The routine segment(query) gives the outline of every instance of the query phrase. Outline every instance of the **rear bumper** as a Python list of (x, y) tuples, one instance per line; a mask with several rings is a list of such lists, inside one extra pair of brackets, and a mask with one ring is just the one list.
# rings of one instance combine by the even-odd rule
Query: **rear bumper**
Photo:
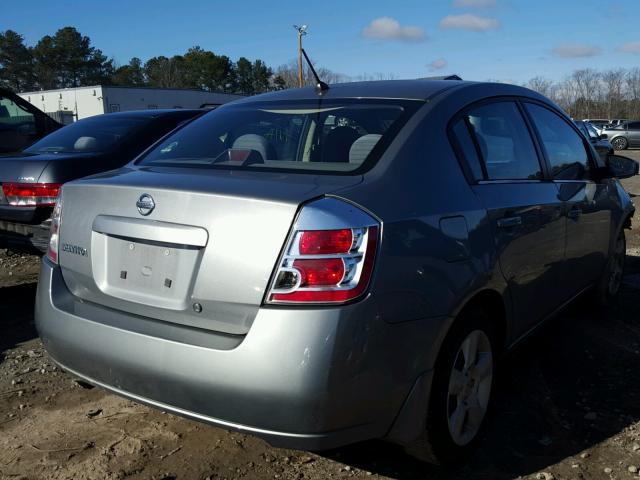
[(411, 437), (413, 433), (399, 432), (392, 426), (406, 403), (416, 408), (416, 400), (407, 400), (418, 378), (425, 379), (425, 347), (431, 339), (435, 345), (448, 319), (431, 319), (408, 325), (388, 325), (377, 320), (374, 302), (364, 301), (344, 308), (314, 309), (260, 309), (247, 336), (232, 339), (204, 330), (181, 332), (187, 328), (136, 316), (79, 301), (66, 288), (59, 268), (44, 258), (36, 301), (36, 325), (46, 347), (53, 359), (69, 372), (94, 384), (139, 402), (197, 420), (262, 437), (275, 446), (313, 450), (327, 449), (366, 439), (384, 437), (390, 430), (394, 439)]
[(48, 246), (49, 239), (50, 219), (37, 225), (12, 222), (10, 221), (0, 220), (0, 246), (25, 251), (32, 253), (34, 249), (46, 254)]

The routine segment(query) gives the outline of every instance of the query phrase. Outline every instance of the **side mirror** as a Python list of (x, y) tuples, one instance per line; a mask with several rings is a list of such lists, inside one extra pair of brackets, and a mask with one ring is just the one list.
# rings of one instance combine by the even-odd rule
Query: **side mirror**
[(609, 155), (607, 159), (607, 163), (611, 176), (620, 179), (632, 177), (638, 174), (640, 166), (640, 164), (634, 160), (629, 158), (617, 155)]
[(606, 140), (608, 139), (608, 135), (606, 134), (600, 134), (598, 138), (601, 140)]

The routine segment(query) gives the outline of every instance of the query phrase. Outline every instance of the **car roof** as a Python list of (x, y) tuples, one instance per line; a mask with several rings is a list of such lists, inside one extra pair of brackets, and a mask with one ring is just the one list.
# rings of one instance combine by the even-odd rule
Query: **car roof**
[(319, 98), (326, 99), (387, 99), (427, 101), (444, 92), (448, 95), (465, 90), (473, 88), (479, 98), (487, 98), (493, 96), (524, 96), (550, 102), (547, 98), (529, 89), (515, 85), (503, 83), (448, 80), (415, 79), (417, 80), (393, 80), (356, 82), (333, 84), (320, 96), (313, 87), (296, 88), (271, 92), (233, 101), (221, 107), (259, 102), (297, 100), (318, 101)]
[[(323, 99), (340, 98), (402, 99), (417, 100), (426, 100), (442, 91), (458, 86), (478, 83), (465, 81), (449, 80), (395, 80), (355, 82), (331, 84), (328, 89), (321, 94)], [(317, 100), (319, 96), (316, 92), (315, 87), (303, 87), (276, 91), (237, 100), (231, 103), (236, 104), (259, 101), (306, 100)]]

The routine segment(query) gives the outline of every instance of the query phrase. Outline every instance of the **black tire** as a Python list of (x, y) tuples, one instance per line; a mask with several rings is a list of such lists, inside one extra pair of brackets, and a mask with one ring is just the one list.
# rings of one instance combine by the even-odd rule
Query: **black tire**
[[(426, 428), (418, 438), (405, 448), (408, 454), (420, 460), (435, 464), (444, 465), (464, 457), (473, 449), (480, 436), (489, 406), (490, 395), (486, 402), (486, 407), (475, 433), (465, 444), (461, 444), (454, 439), (450, 427), (450, 422), (453, 417), (450, 413), (453, 395), (451, 391), (452, 372), (460, 358), (459, 354), (464, 341), (476, 331), (482, 332), (488, 341), (491, 355), (491, 374), (489, 380), (489, 395), (492, 388), (495, 369), (496, 349), (496, 332), (487, 315), (482, 309), (472, 309), (462, 313), (453, 326), (444, 343), (437, 359), (434, 374), (426, 421)], [(463, 417), (471, 423), (471, 416)]]
[(621, 285), (624, 272), (626, 256), (626, 239), (624, 229), (621, 229), (614, 240), (606, 266), (598, 283), (596, 293), (596, 301), (599, 306), (606, 307), (610, 305), (618, 294)]
[(628, 142), (626, 138), (622, 137), (616, 137), (611, 141), (612, 145), (614, 148), (614, 150), (624, 150), (628, 148)]

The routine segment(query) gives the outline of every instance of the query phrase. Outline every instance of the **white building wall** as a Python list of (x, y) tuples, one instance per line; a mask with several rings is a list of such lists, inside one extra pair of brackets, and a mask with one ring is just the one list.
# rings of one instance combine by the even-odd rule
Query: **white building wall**
[(83, 87), (43, 91), (27, 92), (18, 94), (23, 98), (46, 113), (64, 110), (73, 112), (75, 119), (80, 119), (99, 114), (105, 113), (104, 109), (103, 94), (103, 87), (99, 86), (92, 86), (90, 87)]
[(20, 96), (45, 112), (52, 112), (64, 110), (73, 112), (75, 119), (81, 119), (95, 115), (117, 111), (140, 110), (154, 108), (197, 108), (204, 104), (223, 104), (243, 97), (239, 95), (191, 90), (124, 87), (102, 86), (91, 86), (65, 89), (19, 93)]
[(243, 97), (238, 95), (192, 90), (143, 88), (127, 88), (103, 86), (106, 112), (147, 109), (152, 108), (197, 108), (204, 104), (223, 104)]

